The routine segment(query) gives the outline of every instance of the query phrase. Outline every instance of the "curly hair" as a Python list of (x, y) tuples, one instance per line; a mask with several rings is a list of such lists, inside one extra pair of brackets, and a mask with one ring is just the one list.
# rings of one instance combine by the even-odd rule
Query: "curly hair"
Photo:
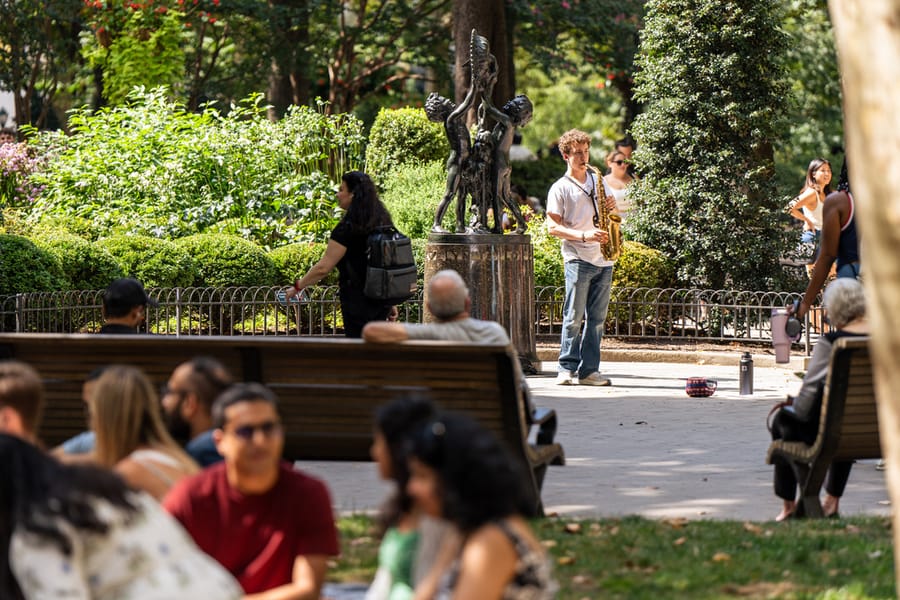
[(562, 134), (558, 141), (558, 149), (563, 156), (570, 154), (575, 144), (586, 144), (590, 147), (591, 139), (587, 133), (577, 129), (572, 129)]
[(73, 549), (72, 544), (60, 527), (60, 521), (67, 523), (77, 531), (105, 534), (110, 527), (98, 515), (93, 505), (93, 500), (102, 499), (132, 516), (137, 510), (130, 497), (130, 492), (123, 480), (111, 471), (84, 465), (63, 465), (34, 446), (14, 436), (0, 434), (0, 479), (4, 482), (0, 489), (0, 598), (18, 599), (23, 597), (10, 567), (9, 558), (10, 542), (14, 531), (21, 529), (42, 537), (58, 547), (64, 554), (70, 555)]
[(360, 171), (352, 171), (344, 174), (341, 179), (347, 186), (352, 195), (352, 201), (343, 219), (350, 225), (351, 230), (361, 233), (369, 233), (379, 227), (393, 225), (392, 219), (386, 208), (380, 199), (373, 181), (368, 175)]
[(445, 412), (420, 429), (413, 438), (410, 455), (436, 471), (441, 485), (443, 517), (454, 524), (464, 533), (470, 533), (486, 523), (514, 515), (533, 516), (533, 507), (529, 504), (524, 467), (513, 458), (503, 444), (489, 431), (466, 415)]

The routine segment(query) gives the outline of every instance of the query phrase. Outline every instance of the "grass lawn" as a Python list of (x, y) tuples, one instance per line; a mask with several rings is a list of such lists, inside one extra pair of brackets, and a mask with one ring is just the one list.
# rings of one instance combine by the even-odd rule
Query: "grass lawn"
[[(612, 598), (666, 600), (676, 598), (766, 598), (847, 600), (896, 598), (894, 581), (891, 520), (879, 517), (860, 517), (851, 519), (755, 523), (732, 521), (670, 519), (660, 520), (631, 517), (618, 519), (578, 520), (551, 518), (533, 521), (534, 528), (552, 557), (555, 576), (561, 587), (558, 599)], [(343, 556), (330, 568), (329, 579), (333, 581), (369, 582), (374, 574), (378, 541), (370, 518), (359, 516), (339, 519)]]

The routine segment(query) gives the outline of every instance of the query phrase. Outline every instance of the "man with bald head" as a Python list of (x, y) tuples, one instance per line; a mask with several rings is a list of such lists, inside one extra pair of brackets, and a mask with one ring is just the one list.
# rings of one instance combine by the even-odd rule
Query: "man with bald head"
[(509, 335), (499, 323), (471, 318), (469, 312), (472, 308), (468, 290), (461, 276), (455, 270), (444, 270), (435, 274), (428, 283), (427, 294), (427, 307), (437, 322), (421, 324), (376, 321), (368, 323), (363, 330), (363, 339), (369, 342), (391, 343), (414, 339), (426, 340), (454, 341), (506, 345), (510, 343)]

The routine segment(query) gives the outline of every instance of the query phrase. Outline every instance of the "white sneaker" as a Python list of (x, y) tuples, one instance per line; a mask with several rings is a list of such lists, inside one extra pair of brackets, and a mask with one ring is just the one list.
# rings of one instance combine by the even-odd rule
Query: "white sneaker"
[(563, 371), (558, 373), (555, 383), (557, 385), (577, 385), (578, 381), (576, 373)]
[(579, 383), (580, 385), (601, 386), (611, 386), (611, 381), (607, 378), (603, 377), (599, 372), (594, 372), (586, 377), (580, 378)]

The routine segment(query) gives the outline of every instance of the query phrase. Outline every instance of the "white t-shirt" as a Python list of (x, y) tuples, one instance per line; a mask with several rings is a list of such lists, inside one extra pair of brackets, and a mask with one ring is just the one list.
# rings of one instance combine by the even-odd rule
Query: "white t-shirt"
[[(595, 204), (590, 195), (595, 193), (596, 177), (593, 173), (588, 172), (585, 182), (581, 184), (568, 176), (562, 177), (553, 184), (548, 193), (547, 214), (558, 214), (561, 218), (561, 224), (565, 227), (587, 231), (595, 229), (593, 222), (595, 215)], [(612, 266), (614, 263), (605, 259), (599, 242), (592, 241), (582, 242), (578, 240), (562, 240), (562, 254), (565, 262), (578, 259), (600, 267)], [(604, 181), (604, 190), (607, 195), (613, 194)], [(548, 217), (547, 224), (551, 223)]]

